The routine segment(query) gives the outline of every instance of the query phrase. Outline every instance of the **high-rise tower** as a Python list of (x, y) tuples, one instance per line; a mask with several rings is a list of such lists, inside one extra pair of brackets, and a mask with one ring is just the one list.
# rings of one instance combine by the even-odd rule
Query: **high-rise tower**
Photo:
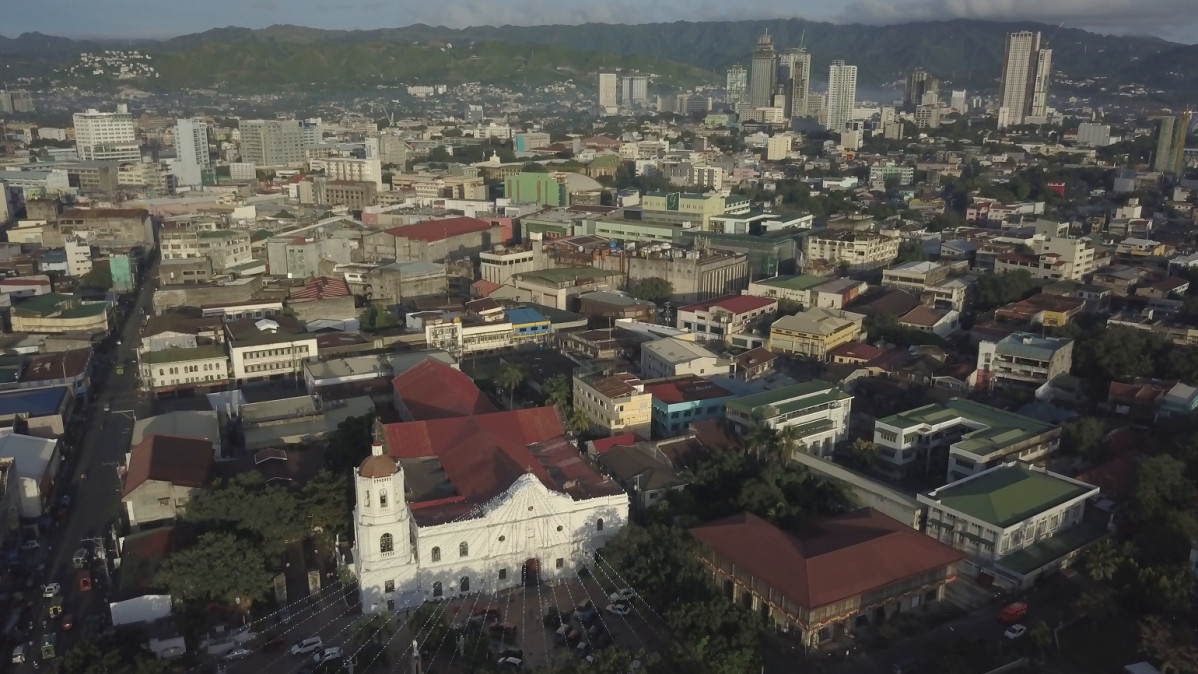
[(811, 55), (805, 48), (785, 50), (779, 58), (779, 87), (786, 96), (786, 116), (791, 117), (804, 117), (809, 116), (809, 110)]
[(208, 126), (197, 119), (179, 119), (176, 124), (174, 140), (177, 160), (175, 172), (177, 183), (182, 186), (200, 186), (203, 182), (203, 172), (211, 168), (208, 140)]
[(845, 126), (851, 119), (855, 102), (857, 78), (857, 66), (846, 65), (843, 60), (834, 60), (829, 69), (825, 129), (838, 133), (844, 130)]
[(1187, 111), (1175, 116), (1161, 117), (1156, 150), (1152, 166), (1155, 171), (1181, 176), (1185, 168), (1184, 158), (1185, 142), (1191, 119), (1191, 112)]
[(1048, 49), (1041, 49), (1041, 36), (1039, 32), (1022, 31), (1008, 34), (1007, 38), (1000, 92), (1000, 104), (998, 116), (998, 129), (1023, 124), (1028, 116), (1041, 117), (1047, 112), (1048, 97), (1051, 80), (1051, 68), (1052, 52)]
[(598, 105), (602, 115), (614, 115), (618, 113), (618, 103), (619, 81), (617, 73), (611, 72), (602, 72), (598, 74)]
[(748, 73), (744, 67), (740, 65), (733, 65), (727, 69), (726, 74), (725, 101), (731, 109), (744, 100), (748, 86)]
[(748, 100), (752, 108), (768, 107), (771, 105), (776, 83), (777, 70), (775, 48), (767, 31), (759, 39), (753, 51), (751, 64)]

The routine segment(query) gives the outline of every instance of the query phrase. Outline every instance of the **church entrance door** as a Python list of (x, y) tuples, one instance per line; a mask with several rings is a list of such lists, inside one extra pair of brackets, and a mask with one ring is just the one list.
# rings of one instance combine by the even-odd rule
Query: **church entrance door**
[(522, 578), (523, 584), (527, 587), (536, 587), (539, 583), (539, 560), (535, 558), (530, 558), (523, 564), (522, 571)]

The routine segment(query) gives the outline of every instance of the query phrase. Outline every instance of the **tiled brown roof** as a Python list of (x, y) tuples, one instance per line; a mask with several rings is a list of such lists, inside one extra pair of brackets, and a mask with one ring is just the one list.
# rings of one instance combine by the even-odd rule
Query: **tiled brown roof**
[(718, 555), (803, 607), (814, 609), (855, 597), (931, 572), (963, 559), (964, 554), (872, 509), (867, 508), (817, 522), (801, 537), (791, 536), (756, 515), (743, 513), (692, 528), (690, 532)]
[(775, 361), (777, 356), (764, 347), (757, 347), (735, 357), (735, 361), (740, 369), (745, 369), (760, 366)]
[(205, 487), (211, 482), (214, 459), (212, 440), (155, 434), (147, 437), (140, 443), (132, 447), (124, 487), (124, 495), (127, 496), (147, 481), (160, 481), (187, 487)]

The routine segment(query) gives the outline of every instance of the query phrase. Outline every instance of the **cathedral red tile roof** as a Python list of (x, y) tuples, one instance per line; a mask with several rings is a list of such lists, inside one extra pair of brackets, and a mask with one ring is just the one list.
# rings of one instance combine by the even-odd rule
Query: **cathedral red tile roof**
[(435, 359), (428, 359), (395, 377), (392, 382), (396, 396), (401, 400), (416, 421), (436, 419), (464, 417), (495, 412), (495, 408), (467, 375)]

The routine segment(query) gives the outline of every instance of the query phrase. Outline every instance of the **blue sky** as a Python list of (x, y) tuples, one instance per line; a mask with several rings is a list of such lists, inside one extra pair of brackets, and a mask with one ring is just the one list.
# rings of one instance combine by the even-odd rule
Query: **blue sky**
[(823, 0), (654, 0), (650, 2), (625, 0), (353, 0), (0, 0), (0, 33), (10, 37), (29, 31), (76, 37), (121, 37), (158, 38), (198, 32), (220, 26), (264, 27), (275, 24), (291, 24), (334, 29), (364, 29), (423, 23), (456, 27), (475, 25), (582, 23), (586, 22), (633, 23), (685, 20), (751, 19), (801, 16), (813, 20), (883, 24), (929, 19), (970, 18), (1001, 20), (1028, 19), (1116, 34), (1149, 34), (1187, 43), (1198, 41), (1198, 13), (1195, 0), (849, 0), (832, 4)]

